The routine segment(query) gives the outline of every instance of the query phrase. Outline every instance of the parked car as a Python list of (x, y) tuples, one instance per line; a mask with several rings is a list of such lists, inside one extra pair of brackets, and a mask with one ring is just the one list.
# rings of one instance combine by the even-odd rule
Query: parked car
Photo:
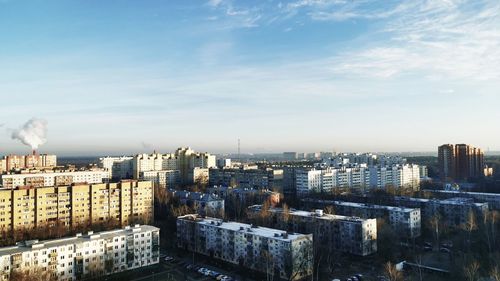
[(424, 249), (424, 251), (432, 251), (432, 247), (426, 246), (422, 249)]
[(451, 253), (450, 249), (443, 247), (441, 247), (440, 250), (441, 252), (446, 253)]
[(363, 280), (363, 275), (361, 274), (357, 274), (355, 275), (360, 281)]

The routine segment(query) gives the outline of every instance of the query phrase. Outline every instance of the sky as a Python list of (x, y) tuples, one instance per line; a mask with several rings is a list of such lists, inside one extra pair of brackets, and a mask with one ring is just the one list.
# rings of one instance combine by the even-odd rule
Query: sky
[(47, 123), (46, 143), (40, 146), (40, 152), (68, 155), (110, 155), (157, 151), (171, 151), (180, 146), (190, 146), (196, 150), (218, 153), (235, 152), (240, 138), (242, 154), (290, 151), (435, 151), (441, 143), (469, 143), (484, 149), (500, 150), (500, 2), (488, 0), (292, 0), (288, 1), (222, 0), (114, 1), (0, 0), (0, 154), (28, 152), (31, 148), (12, 138), (12, 134), (34, 117)]

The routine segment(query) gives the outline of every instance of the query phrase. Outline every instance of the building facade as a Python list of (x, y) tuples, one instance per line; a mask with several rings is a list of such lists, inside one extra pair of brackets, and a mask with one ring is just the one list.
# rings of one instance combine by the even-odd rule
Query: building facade
[(438, 216), (441, 222), (449, 227), (458, 227), (462, 226), (466, 223), (471, 213), (475, 215), (477, 219), (481, 219), (486, 211), (488, 210), (488, 203), (474, 203), (472, 198), (462, 198), (456, 197), (443, 200), (435, 199), (429, 199), (406, 197), (395, 197), (395, 203), (399, 206), (403, 206), (411, 208), (419, 208), (421, 211), (421, 215), (424, 221), (430, 221), (433, 217)]
[(53, 167), (57, 166), (57, 156), (55, 155), (42, 154), (40, 155), (35, 152), (30, 155), (8, 155), (3, 157), (0, 161), (0, 173), (4, 172), (8, 172), (14, 170), (29, 169), (36, 168), (49, 167)]
[(111, 221), (122, 226), (137, 222), (149, 223), (153, 218), (153, 188), (151, 182), (123, 181), (119, 183), (97, 184), (78, 184), (70, 186), (28, 188), (0, 189), (0, 231), (13, 231), (19, 229), (28, 229), (38, 227), (64, 226), (70, 228), (105, 223)]
[(48, 272), (61, 281), (81, 280), (100, 277), (111, 274), (125, 271), (159, 263), (159, 228), (147, 225), (138, 225), (111, 231), (105, 231), (97, 233), (89, 232), (84, 235), (78, 234), (73, 237), (42, 241), (35, 240), (20, 242), (15, 246), (0, 248), (0, 280), (9, 280), (12, 271), (21, 271), (39, 269), (41, 274)]
[(421, 216), (419, 208), (409, 208), (389, 206), (339, 201), (331, 200), (325, 200), (309, 198), (304, 198), (301, 201), (305, 207), (318, 207), (325, 208), (329, 206), (334, 207), (335, 214), (350, 216), (355, 216), (367, 219), (368, 218), (381, 218), (386, 219), (389, 224), (398, 235), (404, 238), (418, 238), (421, 234)]
[(215, 168), (209, 170), (209, 182), (210, 186), (226, 186), (256, 189), (271, 189), (275, 188), (280, 189), (282, 185), (283, 173), (283, 169), (273, 169), (269, 168), (265, 169), (226, 168)]
[(445, 182), (456, 181), (465, 181), (470, 178), (478, 178), (484, 176), (484, 155), (481, 149), (465, 144), (445, 144), (438, 147), (438, 161), (441, 180)]
[[(332, 251), (338, 251), (360, 256), (366, 256), (377, 252), (377, 226), (376, 219), (362, 219), (358, 217), (352, 217), (336, 215), (324, 214), (322, 210), (318, 210), (311, 212), (292, 209), (285, 211), (281, 208), (270, 208), (269, 212), (272, 216), (274, 223), (282, 229), (303, 233), (313, 234), (314, 239), (317, 244), (317, 248), (326, 247)], [(258, 214), (262, 209), (262, 205), (255, 205), (248, 208), (250, 216)]]
[(178, 199), (182, 205), (184, 204), (197, 211), (198, 214), (204, 216), (219, 217), (223, 217), (225, 209), (225, 203), (224, 199), (218, 197), (217, 195), (213, 194), (197, 192), (170, 190), (169, 192), (173, 197)]
[(32, 171), (20, 173), (11, 173), (0, 175), (0, 186), (4, 188), (13, 188), (23, 186), (35, 187), (56, 186), (70, 185), (74, 183), (82, 183), (95, 184), (108, 182), (110, 174), (103, 170), (96, 169), (94, 170), (87, 170), (83, 171), (75, 170), (54, 170)]
[(253, 270), (274, 275), (287, 280), (300, 280), (313, 274), (313, 236), (286, 232), (274, 229), (254, 226), (236, 222), (224, 222), (218, 219), (208, 218), (202, 218), (197, 215), (178, 216), (177, 223), (177, 239), (178, 247), (218, 259)]

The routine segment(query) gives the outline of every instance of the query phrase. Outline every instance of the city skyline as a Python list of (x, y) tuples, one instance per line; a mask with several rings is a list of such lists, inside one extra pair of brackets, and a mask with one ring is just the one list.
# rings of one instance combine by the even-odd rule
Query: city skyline
[(488, 151), (498, 151), (500, 134), (495, 126), (500, 114), (496, 108), (500, 100), (495, 90), (500, 87), (500, 30), (500, 4), (486, 1), (376, 1), (311, 0), (250, 2), (221, 0), (201, 1), (140, 1), (101, 2), (83, 1), (27, 1), (0, 0), (0, 97), (0, 154), (29, 153), (31, 148), (12, 138), (12, 134), (33, 117), (47, 122), (47, 142), (38, 148), (42, 152), (69, 155), (113, 155), (157, 151), (166, 152), (188, 145), (200, 151), (237, 153), (237, 140), (241, 139), (242, 154), (291, 151), (436, 151), (439, 145), (447, 143), (469, 143)]

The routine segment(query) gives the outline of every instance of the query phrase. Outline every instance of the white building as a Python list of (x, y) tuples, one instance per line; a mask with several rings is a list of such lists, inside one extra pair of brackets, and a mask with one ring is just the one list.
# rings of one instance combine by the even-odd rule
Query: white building
[(397, 188), (404, 187), (409, 187), (414, 189), (418, 189), (420, 185), (420, 170), (418, 165), (410, 165), (407, 164), (403, 165), (381, 166), (374, 166), (370, 168), (370, 187), (383, 188), (390, 186)]
[[(362, 219), (358, 217), (324, 214), (322, 210), (316, 210), (313, 212), (291, 209), (287, 213), (281, 208), (270, 208), (269, 211), (277, 223), (276, 224), (280, 229), (303, 233), (313, 234), (314, 239), (314, 243), (318, 243), (317, 248), (325, 247), (330, 251), (338, 251), (355, 255), (364, 256), (372, 254), (377, 251), (377, 224), (376, 219)], [(248, 208), (250, 216), (257, 215), (262, 209), (262, 205), (255, 205)]]
[(160, 170), (158, 171), (143, 171), (139, 173), (139, 180), (151, 181), (155, 183), (157, 186), (167, 188), (174, 188), (179, 185), (180, 181), (180, 174), (178, 170)]
[(195, 252), (254, 270), (278, 276), (286, 280), (300, 280), (312, 274), (313, 268), (313, 236), (286, 232), (274, 229), (254, 226), (236, 222), (224, 222), (218, 219), (210, 218), (202, 218), (197, 215), (186, 215), (177, 218), (177, 239), (178, 247)]
[(473, 199), (460, 197), (450, 198), (443, 200), (406, 197), (395, 197), (395, 203), (400, 206), (404, 206), (414, 208), (420, 208), (422, 213), (421, 214), (425, 221), (429, 221), (433, 216), (439, 215), (441, 222), (449, 227), (459, 227), (467, 223), (470, 213), (473, 213), (476, 217), (476, 219), (481, 219), (484, 217), (484, 213), (488, 211), (488, 203), (474, 203)]
[(100, 167), (106, 170), (109, 174), (109, 178), (116, 179), (131, 179), (133, 176), (133, 161), (134, 157), (130, 156), (113, 157), (104, 157), (100, 158)]
[(325, 208), (329, 206), (334, 207), (335, 213), (340, 215), (351, 216), (355, 216), (367, 219), (368, 218), (385, 218), (389, 224), (396, 232), (399, 236), (406, 238), (415, 238), (421, 236), (421, 216), (419, 208), (409, 208), (359, 203), (342, 201), (326, 200), (307, 198), (301, 200), (306, 208)]
[(80, 280), (92, 277), (93, 278), (159, 263), (159, 228), (147, 225), (136, 226), (110, 231), (105, 231), (97, 233), (90, 232), (85, 235), (78, 234), (73, 237), (42, 241), (35, 240), (20, 242), (15, 246), (0, 248), (0, 280), (8, 280), (12, 270), (31, 270), (38, 269), (42, 271), (48, 271), (62, 281)]
[(5, 188), (12, 188), (20, 186), (31, 186), (35, 187), (69, 185), (73, 183), (85, 183), (90, 184), (105, 183), (109, 181), (109, 173), (104, 170), (67, 171), (48, 170), (46, 171), (33, 172), (27, 173), (14, 173), (1, 175), (0, 180), (0, 184)]

